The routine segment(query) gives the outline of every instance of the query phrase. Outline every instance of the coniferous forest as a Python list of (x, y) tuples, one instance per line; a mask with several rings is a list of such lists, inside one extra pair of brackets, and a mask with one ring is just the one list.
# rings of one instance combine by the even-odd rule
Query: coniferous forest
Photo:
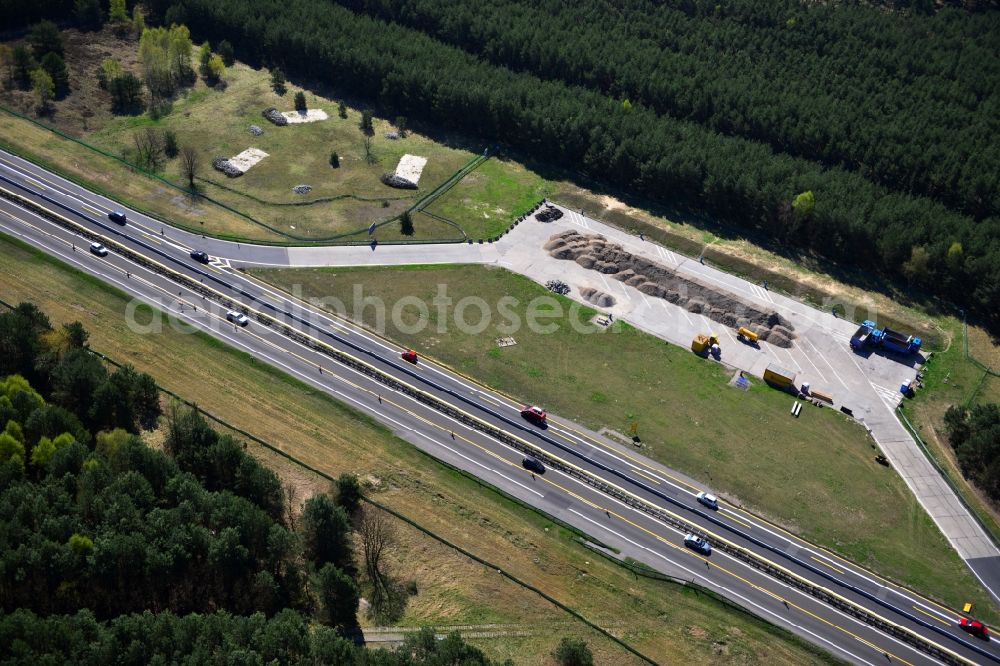
[[(393, 115), (405, 115), (429, 128), (455, 129), (485, 143), (497, 144), (625, 193), (714, 216), (730, 227), (795, 252), (806, 252), (869, 272), (972, 311), (997, 325), (1000, 296), (1000, 14), (997, 2), (984, 0), (803, 3), (796, 0), (582, 0), (570, 3), (559, 0), (298, 0), (149, 0), (145, 5), (150, 23), (187, 23), (196, 39), (229, 40), (243, 61), (275, 67), (302, 79), (322, 82)], [(29, 8), (21, 3), (0, 9), (14, 24), (60, 5), (61, 0), (46, 0)]]
[[(1000, 12), (989, 6), (977, 12), (953, 6), (934, 13), (921, 6), (897, 12), (853, 3), (810, 4), (787, 0), (700, 1), (496, 0), (455, 3), (439, 0), (303, 0), (151, 0), (157, 20), (185, 21), (198, 37), (237, 43), (242, 58), (322, 81), (431, 126), (446, 126), (511, 148), (626, 192), (715, 215), (731, 226), (768, 237), (776, 244), (879, 273), (992, 318), (1000, 297)], [(803, 192), (813, 193), (809, 206), (792, 205)]]
[(295, 521), (279, 477), (248, 454), (236, 439), (215, 432), (199, 412), (173, 404), (167, 411), (163, 451), (150, 448), (140, 435), (162, 417), (158, 390), (151, 377), (126, 366), (109, 373), (100, 357), (88, 348), (88, 333), (78, 322), (53, 328), (46, 315), (30, 302), (0, 314), (0, 662), (7, 664), (308, 664), (404, 666), (458, 664), (489, 666), (492, 662), (455, 633), (440, 641), (430, 629), (409, 636), (401, 650), (361, 649), (354, 644), (360, 593), (352, 542), (351, 516), (342, 485), (336, 501), (325, 493), (309, 498)]

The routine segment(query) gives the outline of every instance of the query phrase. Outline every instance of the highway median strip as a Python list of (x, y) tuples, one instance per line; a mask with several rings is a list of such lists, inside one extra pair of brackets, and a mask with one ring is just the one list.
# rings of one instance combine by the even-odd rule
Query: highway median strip
[[(707, 536), (715, 547), (751, 566), (865, 622), (949, 664), (969, 664), (973, 663), (956, 653), (872, 612), (868, 609), (775, 563), (763, 558), (742, 546), (695, 526), (679, 516), (595, 475), (584, 469), (400, 379), (347, 352), (343, 351), (268, 314), (251, 308), (225, 294), (111, 239), (107, 238), (4, 187), (0, 187), (0, 195), (86, 238), (99, 241), (123, 256), (231, 309), (240, 309), (253, 316), (263, 325), (274, 327), (287, 337), (327, 356), (394, 390), (404, 394), (441, 413), (451, 417), (519, 451), (533, 455), (540, 460), (620, 501), (680, 530)], [(941, 630), (910, 614), (910, 620), (937, 631)], [(237, 288), (239, 295), (260, 302), (256, 297)], [(854, 590), (880, 604), (885, 604), (861, 590)], [(976, 651), (992, 658), (990, 654), (972, 645)], [(400, 366), (400, 370), (412, 376), (412, 371)], [(203, 273), (207, 277), (222, 283), (217, 277)], [(159, 254), (165, 253), (150, 246), (150, 250)], [(826, 573), (813, 569), (822, 576), (830, 578)], [(350, 342), (340, 340), (346, 345), (354, 347)], [(567, 448), (547, 438), (561, 448)], [(293, 319), (291, 313), (282, 313)]]

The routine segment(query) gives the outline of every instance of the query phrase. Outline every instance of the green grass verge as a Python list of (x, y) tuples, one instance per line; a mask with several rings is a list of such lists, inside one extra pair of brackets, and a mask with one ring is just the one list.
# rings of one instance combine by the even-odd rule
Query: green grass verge
[[(671, 583), (637, 578), (625, 568), (596, 558), (593, 552), (578, 544), (578, 534), (444, 466), (328, 396), (201, 335), (183, 334), (166, 325), (161, 333), (138, 335), (128, 327), (124, 315), (128, 299), (121, 293), (17, 241), (0, 235), (0, 292), (8, 302), (32, 300), (56, 323), (80, 320), (91, 333), (90, 345), (153, 375), (162, 386), (193, 401), (238, 428), (253, 433), (306, 464), (331, 476), (350, 470), (365, 480), (377, 479), (373, 497), (459, 546), (503, 564), (507, 570), (570, 606), (660, 662), (724, 663), (731, 655), (750, 663), (798, 664), (835, 662), (830, 656), (779, 629), (707, 595), (695, 595)], [(556, 628), (524, 639), (479, 642), (489, 654), (513, 658), (518, 664), (548, 664), (551, 651), (562, 635), (578, 635), (592, 644), (598, 663), (634, 664), (634, 658), (519, 587), (419, 536), (400, 534), (400, 545), (407, 551), (392, 561), (393, 571), (404, 580), (416, 579), (421, 593), (412, 598), (402, 624), (464, 624), (486, 621)]]
[(426, 208), (429, 212), (459, 223), (472, 239), (489, 238), (502, 234), (516, 218), (540, 200), (548, 196), (554, 188), (551, 184), (535, 173), (514, 162), (490, 158)]
[[(949, 477), (951, 484), (961, 495), (966, 504), (974, 511), (982, 524), (992, 535), (995, 541), (1000, 542), (1000, 521), (998, 507), (964, 479), (947, 439), (943, 421), (944, 414), (951, 405), (970, 405), (1000, 401), (1000, 378), (993, 376), (966, 356), (963, 324), (952, 318), (941, 321), (953, 338), (953, 342), (947, 349), (933, 354), (923, 370), (923, 388), (917, 391), (914, 397), (901, 403), (900, 411), (913, 425), (932, 456)], [(984, 331), (969, 328), (970, 334), (984, 345), (990, 342)], [(974, 354), (977, 348), (974, 344), (970, 350)]]
[[(863, 428), (834, 410), (808, 408), (800, 419), (788, 418), (789, 397), (759, 384), (746, 393), (727, 385), (731, 375), (722, 367), (622, 324), (612, 332), (579, 332), (557, 317), (558, 330), (550, 335), (533, 333), (524, 326), (513, 334), (518, 345), (500, 350), (493, 339), (508, 333), (501, 331), (496, 305), (504, 296), (518, 299), (513, 311), (525, 322), (527, 305), (534, 297), (553, 295), (527, 279), (503, 270), (472, 266), (407, 269), (316, 269), (255, 271), (257, 275), (286, 289), (297, 283), (306, 296), (335, 297), (350, 305), (355, 285), (386, 302), (388, 313), (403, 296), (413, 296), (429, 305), (427, 328), (414, 334), (419, 321), (416, 307), (401, 310), (403, 331), (389, 323), (387, 336), (475, 377), (482, 382), (595, 429), (607, 428), (624, 434), (635, 421), (645, 454), (695, 477), (733, 502), (751, 507), (810, 540), (955, 607), (968, 600), (990, 607), (985, 593), (895, 473), (875, 463), (873, 447)], [(462, 333), (452, 320), (442, 321), (432, 302), (441, 284), (454, 304), (473, 294), (493, 305), (493, 321), (480, 333)], [(564, 311), (576, 307), (582, 322), (594, 313), (565, 299), (557, 299)], [(359, 315), (367, 325), (375, 325), (376, 311), (371, 306)], [(466, 318), (475, 323), (479, 313)]]

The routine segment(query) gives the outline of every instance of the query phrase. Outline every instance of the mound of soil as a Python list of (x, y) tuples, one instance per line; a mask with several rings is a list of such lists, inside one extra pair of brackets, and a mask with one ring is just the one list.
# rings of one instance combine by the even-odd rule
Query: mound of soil
[[(699, 313), (713, 320), (733, 328), (744, 326), (757, 333), (761, 339), (780, 347), (791, 347), (795, 337), (793, 324), (775, 311), (764, 311), (739, 299), (736, 295), (679, 275), (674, 270), (631, 253), (621, 246), (598, 234), (584, 235), (572, 229), (552, 236), (542, 247), (555, 259), (574, 261), (582, 267), (606, 274), (648, 295), (664, 299), (694, 313)], [(583, 289), (580, 294), (590, 302), (605, 308), (614, 304), (614, 297), (593, 289)], [(610, 298), (612, 303), (606, 305), (593, 299)]]
[(614, 306), (617, 300), (612, 296), (604, 292), (589, 287), (581, 289), (580, 293), (583, 298), (590, 303), (599, 307), (606, 308)]
[(402, 189), (416, 189), (418, 188), (417, 184), (394, 173), (386, 173), (381, 176), (381, 180), (386, 186)]
[(274, 107), (269, 107), (262, 112), (263, 117), (278, 126), (284, 126), (288, 125), (288, 119), (283, 115)]
[(242, 176), (244, 172), (230, 162), (229, 159), (222, 157), (218, 157), (213, 160), (212, 164), (215, 169), (222, 172), (227, 176), (231, 178)]

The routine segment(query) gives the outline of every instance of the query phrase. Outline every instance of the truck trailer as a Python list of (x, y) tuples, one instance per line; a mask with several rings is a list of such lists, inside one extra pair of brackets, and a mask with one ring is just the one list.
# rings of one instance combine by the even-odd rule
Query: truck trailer
[(902, 354), (918, 353), (922, 343), (921, 339), (910, 335), (908, 336), (888, 328), (877, 332), (879, 335), (879, 342), (883, 348)]
[(795, 373), (787, 370), (773, 363), (767, 366), (763, 374), (763, 379), (772, 386), (783, 389), (787, 389), (794, 386)]
[(880, 347), (890, 351), (902, 354), (909, 354), (919, 352), (922, 342), (920, 338), (905, 335), (888, 328), (878, 329), (872, 320), (864, 320), (850, 340), (850, 346), (857, 351), (867, 346)]
[(859, 327), (854, 335), (851, 337), (850, 342), (851, 347), (856, 350), (862, 348), (869, 343), (872, 334), (875, 330), (875, 323), (870, 320), (865, 320)]

